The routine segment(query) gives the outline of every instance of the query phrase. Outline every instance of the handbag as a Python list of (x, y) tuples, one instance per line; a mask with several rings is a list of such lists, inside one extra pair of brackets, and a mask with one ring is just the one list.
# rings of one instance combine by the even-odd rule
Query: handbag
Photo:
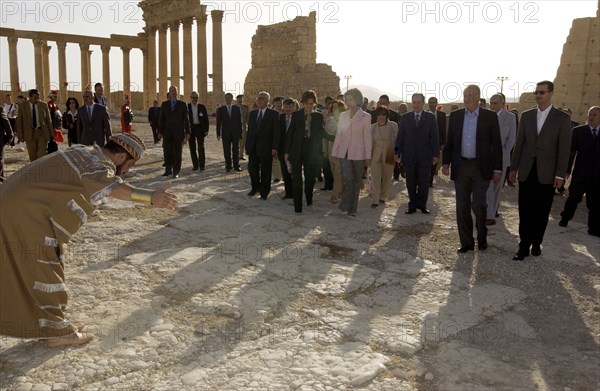
[(48, 142), (47, 147), (47, 154), (50, 154), (55, 152), (58, 151), (58, 144), (53, 140), (52, 140)]
[(365, 189), (368, 194), (374, 194), (376, 190), (375, 188), (375, 184), (372, 177), (371, 170), (369, 167), (367, 171), (367, 176), (365, 185)]
[(395, 163), (395, 159), (393, 147), (391, 145), (386, 149), (385, 163), (389, 165), (394, 165)]

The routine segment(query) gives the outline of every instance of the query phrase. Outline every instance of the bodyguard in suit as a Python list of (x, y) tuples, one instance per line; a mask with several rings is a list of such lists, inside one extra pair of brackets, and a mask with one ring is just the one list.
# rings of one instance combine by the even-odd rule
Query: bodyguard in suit
[(231, 172), (232, 166), (235, 171), (241, 171), (239, 164), (239, 144), (242, 132), (242, 124), (241, 111), (240, 107), (236, 105), (232, 105), (233, 96), (230, 92), (225, 95), (225, 104), (217, 109), (217, 139), (222, 141), (227, 172)]
[(443, 162), (442, 171), (443, 175), (449, 175), (451, 167), (451, 179), (455, 183), (457, 223), (461, 247), (457, 250), (459, 254), (474, 250), (472, 209), (475, 215), (476, 221), (478, 248), (482, 251), (487, 249), (487, 228), (485, 223), (487, 207), (486, 202), (486, 194), (490, 180), (498, 182), (502, 174), (502, 145), (497, 114), (489, 110), (479, 107), (480, 89), (477, 85), (468, 85), (464, 91), (464, 99), (465, 109), (453, 111), (450, 115), (447, 138), (443, 152)]
[(54, 132), (49, 110), (46, 103), (39, 101), (39, 92), (36, 88), (29, 91), (29, 101), (19, 104), (18, 113), (16, 121), (17, 133), (19, 140), (25, 141), (30, 160), (33, 161), (46, 155), (46, 150), (48, 142), (54, 138)]
[(401, 116), (395, 148), (396, 161), (404, 164), (406, 175), (406, 184), (409, 195), (409, 204), (405, 214), (413, 214), (418, 208), (424, 213), (429, 214), (427, 207), (431, 169), (432, 165), (436, 165), (439, 157), (439, 141), (438, 130), (435, 116), (431, 113), (423, 110), (425, 96), (419, 92), (412, 95), (413, 112), (407, 113)]
[(280, 114), (279, 123), (280, 139), (278, 151), (278, 158), (281, 168), (284, 184), (285, 193), (282, 199), (293, 199), (293, 182), (291, 174), (288, 170), (285, 158), (285, 152), (288, 133), (291, 125), (292, 115), (295, 109), (295, 105), (294, 100), (290, 98), (283, 99), (283, 113)]
[(178, 88), (172, 85), (169, 89), (169, 100), (162, 103), (159, 121), (159, 135), (161, 135), (163, 140), (163, 146), (166, 168), (163, 177), (172, 175), (173, 179), (178, 177), (181, 169), (183, 144), (190, 138), (190, 130), (188, 110), (186, 103), (178, 99)]
[(256, 99), (257, 110), (250, 111), (248, 122), (248, 130), (246, 141), (245, 149), (249, 156), (248, 169), (251, 181), (251, 189), (247, 196), (253, 196), (259, 193), (262, 200), (266, 200), (270, 190), (271, 178), (273, 162), (273, 158), (277, 159), (280, 142), (279, 115), (278, 111), (267, 108), (271, 96), (265, 91), (259, 93)]
[(158, 100), (154, 100), (153, 107), (149, 108), (148, 113), (148, 121), (151, 127), (153, 136), (154, 144), (156, 144), (159, 142), (158, 129), (160, 113), (160, 108)]
[(205, 167), (205, 148), (204, 144), (205, 138), (208, 134), (209, 130), (209, 120), (207, 110), (205, 106), (199, 102), (199, 94), (195, 91), (193, 91), (190, 96), (191, 102), (188, 106), (188, 111), (191, 129), (191, 136), (189, 142), (190, 153), (193, 165), (193, 171), (199, 170), (204, 171)]
[[(446, 139), (447, 116), (445, 112), (437, 110), (438, 103), (438, 99), (435, 97), (429, 97), (428, 102), (429, 111), (435, 116), (438, 130), (440, 151), (443, 150)], [(429, 183), (429, 187), (433, 187), (433, 182), (434, 176), (438, 175), (439, 168), (439, 164), (432, 164), (431, 171), (431, 175)]]
[(77, 139), (79, 144), (91, 146), (95, 143), (102, 148), (109, 140), (112, 135), (112, 131), (108, 112), (105, 106), (94, 102), (94, 98), (91, 91), (85, 91), (83, 95), (84, 104), (77, 109)]
[(512, 157), (510, 178), (514, 183), (518, 171), (519, 187), (519, 233), (520, 239), (519, 248), (512, 260), (523, 261), (530, 253), (535, 256), (541, 255), (541, 247), (554, 196), (554, 188), (558, 189), (562, 186), (568, 167), (571, 139), (571, 128), (569, 115), (561, 110), (554, 108), (551, 102), (555, 85), (549, 81), (543, 81), (536, 84), (535, 97), (538, 107), (522, 113), (517, 134), (517, 139)]
[(507, 169), (510, 165), (511, 152), (516, 139), (516, 122), (514, 114), (511, 113), (504, 109), (506, 101), (504, 94), (495, 94), (490, 99), (490, 109), (497, 113), (499, 122), (502, 145), (502, 154), (503, 170), (501, 178), (499, 182), (494, 182), (490, 183), (486, 196), (487, 210), (486, 225), (495, 225), (495, 215), (499, 208), (501, 191), (503, 187)]
[[(292, 166), (294, 209), (297, 214), (302, 213), (303, 185), (307, 206), (313, 205), (313, 193), (317, 172), (321, 162), (323, 138), (330, 140), (336, 139), (326, 132), (322, 114), (313, 110), (317, 99), (316, 93), (311, 90), (303, 92), (301, 102), (305, 108), (293, 113), (290, 126), (287, 135), (285, 160), (290, 162)], [(302, 176), (304, 173), (304, 182)]]
[[(569, 196), (565, 203), (561, 216), (560, 226), (566, 227), (574, 215), (577, 205), (581, 202), (584, 192), (587, 196), (588, 214), (588, 234), (595, 236), (600, 236), (600, 120), (600, 106), (592, 106), (588, 112), (588, 124), (574, 127), (572, 137), (571, 150), (566, 178), (571, 174), (571, 183), (569, 187)], [(572, 171), (573, 162), (576, 157), (575, 167)]]

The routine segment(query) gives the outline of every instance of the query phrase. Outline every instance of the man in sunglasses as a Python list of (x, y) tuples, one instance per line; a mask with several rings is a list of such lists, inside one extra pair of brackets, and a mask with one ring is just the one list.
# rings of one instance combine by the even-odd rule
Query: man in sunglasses
[(519, 185), (519, 234), (520, 238), (519, 249), (512, 259), (516, 261), (523, 261), (530, 253), (534, 256), (541, 256), (541, 247), (554, 196), (554, 190), (561, 187), (568, 168), (571, 140), (571, 131), (570, 118), (568, 114), (554, 107), (551, 102), (553, 94), (554, 84), (549, 81), (542, 81), (536, 84), (535, 96), (537, 107), (522, 113), (517, 134), (517, 139), (511, 161), (510, 181), (514, 182), (518, 171)]

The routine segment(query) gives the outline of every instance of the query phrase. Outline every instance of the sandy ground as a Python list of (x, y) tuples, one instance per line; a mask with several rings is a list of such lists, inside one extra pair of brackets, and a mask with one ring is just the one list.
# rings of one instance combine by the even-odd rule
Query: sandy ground
[[(247, 197), (249, 181), (246, 170), (239, 174), (225, 174), (221, 148), (212, 127), (207, 143), (207, 171), (192, 173), (189, 152), (184, 147), (184, 169), (172, 187), (182, 203), (178, 211), (166, 211), (107, 199), (73, 240), (68, 249), (66, 271), (70, 294), (69, 319), (97, 335), (93, 342), (78, 348), (45, 348), (39, 342), (5, 338), (0, 339), (0, 388), (11, 390), (182, 390), (505, 390), (600, 390), (599, 338), (600, 240), (587, 235), (585, 206), (581, 205), (567, 229), (557, 225), (566, 196), (556, 196), (541, 256), (514, 263), (511, 259), (518, 240), (517, 188), (506, 188), (498, 224), (490, 228), (488, 251), (457, 255), (458, 235), (456, 230), (453, 185), (447, 178), (437, 178), (430, 199), (431, 214), (404, 215), (408, 197), (403, 180), (395, 185), (386, 207), (370, 208), (371, 201), (362, 193), (357, 217), (342, 216), (318, 183), (314, 205), (296, 217), (291, 200), (281, 201), (282, 184), (274, 185), (268, 201)], [(147, 156), (125, 178), (134, 184), (156, 189), (163, 185), (160, 145), (152, 145), (149, 126), (139, 123), (137, 131), (149, 144)], [(26, 154), (6, 150), (8, 174), (25, 163)]]

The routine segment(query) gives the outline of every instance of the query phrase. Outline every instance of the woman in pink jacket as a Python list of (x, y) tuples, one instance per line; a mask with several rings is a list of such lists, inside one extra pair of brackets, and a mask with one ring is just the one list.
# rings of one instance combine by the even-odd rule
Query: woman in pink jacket
[(365, 166), (370, 167), (372, 143), (371, 116), (360, 108), (363, 98), (362, 93), (357, 89), (350, 89), (345, 93), (344, 98), (349, 110), (340, 114), (336, 138), (332, 150), (332, 155), (340, 160), (343, 190), (342, 197), (339, 207), (342, 212), (347, 212), (351, 217), (356, 215), (361, 183)]

